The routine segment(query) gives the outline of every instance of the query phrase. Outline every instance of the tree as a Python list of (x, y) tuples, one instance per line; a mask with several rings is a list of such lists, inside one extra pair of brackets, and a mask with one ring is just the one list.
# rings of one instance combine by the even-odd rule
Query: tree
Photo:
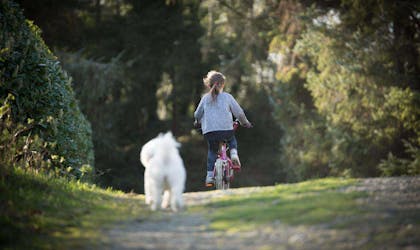
[(61, 67), (55, 56), (51, 52), (41, 38), (39, 28), (26, 20), (17, 4), (7, 0), (2, 0), (0, 5), (1, 21), (0, 48), (1, 46), (0, 63), (1, 74), (0, 79), (0, 117), (1, 141), (2, 165), (19, 166), (45, 170), (53, 169), (60, 174), (81, 177), (90, 169), (87, 165), (93, 166), (94, 155), (92, 145), (90, 124), (80, 110), (71, 85), (71, 80)]
[[(416, 84), (418, 61), (416, 52), (410, 55), (401, 49), (402, 44), (413, 49), (418, 39), (415, 28), (418, 23), (415, 18), (404, 18), (395, 23), (395, 16), (403, 11), (407, 17), (415, 16), (414, 3), (398, 4), (391, 4), (386, 1), (368, 1), (362, 5), (360, 1), (342, 1), (342, 5), (325, 7), (324, 2), (314, 1), (314, 8), (306, 8), (306, 13), (301, 20), (305, 27), (289, 45), (282, 45), (283, 39), (273, 40), (272, 48), (286, 58), (282, 62), (294, 62), (289, 64), (281, 64), (279, 78), (281, 82), (279, 89), (287, 93), (274, 95), (278, 98), (284, 98), (289, 107), (297, 107), (289, 113), (279, 110), (279, 118), (283, 120), (292, 119), (296, 122), (294, 127), (288, 125), (285, 132), (289, 140), (283, 142), (284, 148), (299, 148), (303, 145), (321, 145), (311, 149), (305, 146), (299, 155), (293, 149), (284, 156), (289, 163), (300, 166), (300, 173), (320, 174), (320, 170), (312, 171), (315, 166), (320, 164), (325, 174), (338, 174), (351, 173), (357, 176), (369, 176), (381, 174), (377, 166), (389, 152), (404, 157), (410, 157), (405, 153), (403, 141), (408, 139), (414, 148), (418, 148), (418, 105), (419, 99)], [(302, 135), (315, 134), (309, 131), (316, 131), (317, 136), (308, 138)], [(299, 120), (293, 119), (294, 114), (304, 116)], [(293, 52), (289, 54), (283, 53), (282, 48)], [(298, 93), (304, 93), (300, 99), (296, 97)], [(397, 29), (389, 28), (398, 25)], [(309, 154), (316, 157), (305, 157)], [(301, 92), (303, 86), (306, 91)], [(304, 130), (295, 130), (300, 127)], [(399, 34), (403, 30), (404, 35)]]

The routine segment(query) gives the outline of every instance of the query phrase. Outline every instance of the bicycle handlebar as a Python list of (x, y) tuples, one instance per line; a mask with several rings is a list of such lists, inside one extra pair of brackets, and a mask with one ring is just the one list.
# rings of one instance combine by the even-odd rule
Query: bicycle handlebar
[[(233, 130), (236, 131), (239, 127), (241, 125), (238, 119), (234, 119), (236, 120), (233, 123)], [(201, 123), (196, 120), (194, 120), (193, 126), (195, 127), (193, 128), (200, 129), (201, 129)], [(246, 128), (251, 128), (253, 127), (251, 123), (251, 126), (250, 126)]]

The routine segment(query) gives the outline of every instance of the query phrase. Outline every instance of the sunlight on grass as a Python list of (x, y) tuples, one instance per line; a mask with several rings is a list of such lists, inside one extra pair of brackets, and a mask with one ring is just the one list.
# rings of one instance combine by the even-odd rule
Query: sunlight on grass
[(276, 221), (293, 225), (303, 224), (308, 225), (324, 223), (328, 221), (333, 221), (337, 218), (341, 219), (359, 214), (360, 210), (356, 204), (356, 199), (362, 197), (364, 193), (346, 192), (337, 192), (337, 190), (358, 182), (353, 179), (345, 179), (329, 178), (293, 184), (278, 185), (273, 188), (262, 188), (261, 191), (245, 196), (231, 196), (216, 200), (206, 207), (200, 209), (209, 210), (207, 213), (211, 221), (211, 228), (218, 230), (238, 231), (239, 230), (249, 230), (263, 224)]
[(144, 204), (144, 197), (140, 195), (132, 195), (117, 191), (101, 189), (94, 185), (50, 177), (40, 174), (28, 173), (15, 168), (0, 184), (0, 189), (2, 193), (0, 200), (3, 204), (7, 204), (1, 214), (0, 221), (4, 227), (0, 231), (0, 242), (10, 246), (14, 249), (49, 249), (79, 249), (83, 246), (96, 246), (106, 243), (101, 231), (116, 222), (145, 217), (151, 214)]

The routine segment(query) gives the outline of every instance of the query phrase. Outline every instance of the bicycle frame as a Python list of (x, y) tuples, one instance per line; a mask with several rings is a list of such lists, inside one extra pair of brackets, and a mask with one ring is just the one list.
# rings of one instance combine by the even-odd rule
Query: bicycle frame
[[(215, 163), (214, 171), (215, 183), (216, 189), (229, 189), (231, 181), (233, 181), (234, 175), (235, 170), (240, 170), (234, 166), (232, 161), (227, 155), (227, 153), (228, 147), (226, 142), (220, 142), (219, 147), (218, 156)], [(234, 124), (234, 130), (238, 129), (239, 124), (240, 123), (236, 122)]]

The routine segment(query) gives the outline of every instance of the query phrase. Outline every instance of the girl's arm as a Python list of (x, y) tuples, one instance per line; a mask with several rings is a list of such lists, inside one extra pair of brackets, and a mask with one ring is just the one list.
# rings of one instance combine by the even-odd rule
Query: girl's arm
[(248, 127), (252, 127), (252, 125), (248, 120), (243, 110), (234, 98), (231, 96), (230, 106), (232, 114), (234, 115), (234, 117), (238, 119), (241, 125), (250, 128)]
[(198, 122), (200, 121), (202, 117), (204, 112), (204, 108), (203, 101), (204, 98), (201, 98), (200, 102), (194, 113), (194, 117)]

